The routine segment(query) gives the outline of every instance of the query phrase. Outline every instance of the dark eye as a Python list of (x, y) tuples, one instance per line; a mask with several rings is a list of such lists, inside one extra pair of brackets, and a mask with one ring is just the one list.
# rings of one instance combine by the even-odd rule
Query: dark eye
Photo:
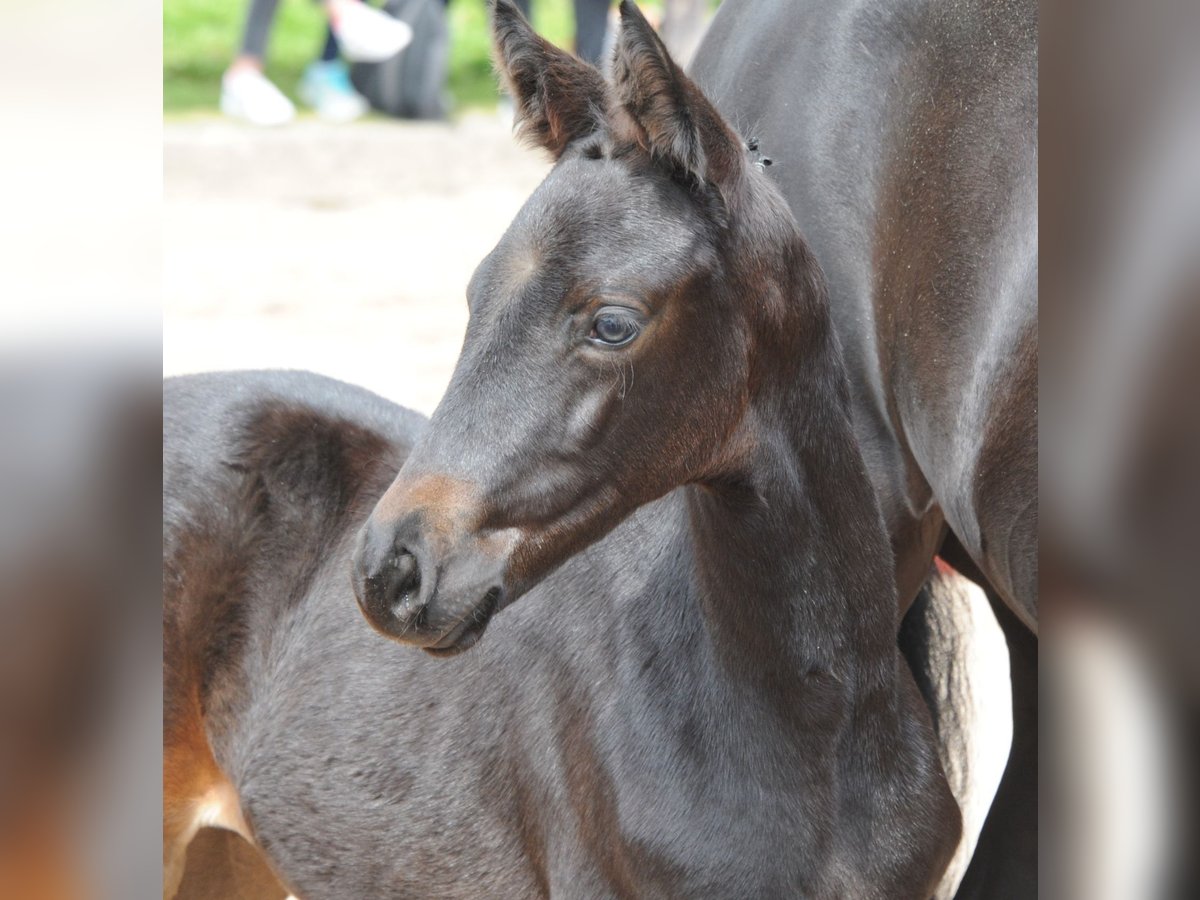
[(621, 346), (631, 341), (639, 332), (639, 323), (629, 315), (616, 311), (606, 310), (599, 313), (593, 321), (591, 332), (588, 337), (592, 342), (608, 346)]

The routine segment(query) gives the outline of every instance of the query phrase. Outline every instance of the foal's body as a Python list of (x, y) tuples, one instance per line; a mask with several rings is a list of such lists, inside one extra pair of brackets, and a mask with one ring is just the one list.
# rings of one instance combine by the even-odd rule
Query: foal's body
[[(835, 611), (844, 601), (820, 568), (825, 551), (810, 541), (794, 574), (813, 586), (805, 598), (763, 593), (786, 567), (770, 534), (742, 534), (759, 545), (761, 584), (730, 581), (728, 517), (695, 489), (681, 489), (646, 507), (559, 569), (491, 624), (486, 641), (451, 661), (399, 649), (372, 632), (351, 600), (348, 577), (354, 533), (420, 433), (420, 418), (348, 386), (300, 373), (248, 373), (172, 379), (164, 387), (164, 453), (169, 655), (177, 662), (190, 655), (183, 623), (202, 633), (209, 622), (216, 649), (190, 649), (206, 694), (205, 722), (217, 766), (238, 795), (249, 833), (291, 890), (307, 900), (356, 897), (761, 897), (788, 896), (920, 897), (928, 891), (949, 848), (936, 849), (954, 810), (924, 803), (941, 778), (911, 681), (881, 696), (845, 681), (870, 678), (839, 660), (841, 634), (820, 631), (818, 610)], [(192, 729), (183, 679), (168, 678), (168, 743)], [(810, 507), (801, 528), (814, 537), (824, 531), (821, 509)], [(811, 670), (788, 657), (785, 647), (812, 654)]]

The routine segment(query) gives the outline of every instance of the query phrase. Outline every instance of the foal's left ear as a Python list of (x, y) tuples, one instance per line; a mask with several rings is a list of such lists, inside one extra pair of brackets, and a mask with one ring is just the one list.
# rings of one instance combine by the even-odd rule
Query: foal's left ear
[(510, 0), (491, 0), (495, 66), (513, 97), (517, 127), (524, 138), (546, 149), (556, 160), (573, 141), (592, 134), (604, 125), (607, 108), (607, 88), (603, 78), (596, 69), (553, 45), (538, 35)]
[(726, 194), (745, 166), (744, 145), (699, 88), (673, 61), (661, 40), (631, 0), (622, 0), (620, 5), (621, 27), (616, 43), (613, 66), (616, 100), (641, 130), (648, 150), (656, 157), (700, 181), (714, 184)]

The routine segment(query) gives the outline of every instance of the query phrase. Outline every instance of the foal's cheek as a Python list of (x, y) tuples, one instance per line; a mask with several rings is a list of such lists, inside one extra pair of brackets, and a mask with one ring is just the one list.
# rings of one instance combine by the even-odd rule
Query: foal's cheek
[(590, 389), (571, 404), (566, 419), (564, 438), (567, 451), (571, 453), (589, 451), (599, 443), (607, 432), (616, 405), (620, 402), (619, 391), (605, 386)]

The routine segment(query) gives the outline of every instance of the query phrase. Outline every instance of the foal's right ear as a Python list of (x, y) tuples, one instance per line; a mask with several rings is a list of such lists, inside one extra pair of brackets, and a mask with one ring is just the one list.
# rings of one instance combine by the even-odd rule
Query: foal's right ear
[(492, 0), (494, 52), (495, 64), (514, 100), (517, 127), (522, 137), (548, 150), (557, 160), (571, 142), (596, 132), (606, 120), (607, 92), (605, 81), (597, 70), (537, 35), (511, 0)]
[(623, 0), (620, 4), (621, 27), (617, 37), (613, 61), (614, 91), (615, 104), (624, 110), (641, 130), (640, 141), (654, 158), (664, 161), (699, 182), (716, 186), (728, 201), (745, 167), (745, 148), (740, 139), (698, 87), (672, 59), (665, 45), (632, 0)]

